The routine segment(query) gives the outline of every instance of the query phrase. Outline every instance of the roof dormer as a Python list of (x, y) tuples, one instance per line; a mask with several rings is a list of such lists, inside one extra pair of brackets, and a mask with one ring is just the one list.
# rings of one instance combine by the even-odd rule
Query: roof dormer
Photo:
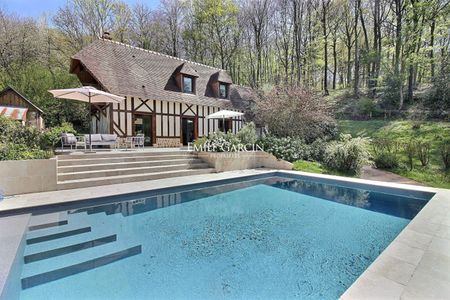
[(229, 92), (230, 86), (232, 83), (231, 77), (223, 70), (221, 70), (212, 75), (211, 82), (211, 84), (214, 95), (216, 98), (229, 99)]
[(196, 94), (196, 80), (199, 76), (197, 72), (192, 66), (187, 63), (182, 63), (177, 69), (175, 73), (175, 79), (179, 88), (181, 92), (185, 93)]

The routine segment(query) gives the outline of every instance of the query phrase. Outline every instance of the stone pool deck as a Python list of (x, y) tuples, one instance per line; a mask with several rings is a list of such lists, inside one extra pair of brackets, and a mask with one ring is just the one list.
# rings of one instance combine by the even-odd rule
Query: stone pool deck
[[(294, 174), (306, 176), (313, 178), (330, 179), (355, 184), (368, 184), (382, 187), (397, 188), (435, 193), (435, 195), (420, 212), (340, 298), (345, 299), (450, 299), (450, 190), (387, 182), (376, 181), (310, 173), (279, 170), (280, 173)], [(65, 204), (85, 199), (117, 195), (127, 193), (151, 190), (232, 178), (261, 174), (268, 174), (277, 170), (255, 169), (182, 177), (95, 187), (20, 195), (9, 197), (0, 203), (0, 216), (24, 209), (39, 206)]]

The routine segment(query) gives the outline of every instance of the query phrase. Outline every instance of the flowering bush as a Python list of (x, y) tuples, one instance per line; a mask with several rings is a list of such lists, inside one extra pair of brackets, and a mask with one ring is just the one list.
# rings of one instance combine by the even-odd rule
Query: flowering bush
[(220, 131), (215, 131), (217, 132), (212, 133), (207, 137), (203, 137), (195, 141), (194, 144), (197, 150), (203, 151), (214, 152), (234, 152), (241, 151), (246, 149), (245, 145), (241, 143), (241, 142), (237, 136), (230, 132), (226, 133), (226, 134)]
[(256, 102), (253, 108), (253, 113), (259, 124), (267, 125), (270, 133), (278, 137), (298, 137), (307, 143), (311, 143), (318, 138), (328, 140), (334, 138), (337, 134), (337, 127), (335, 122), (331, 115), (327, 101), (299, 87), (285, 86), (277, 86), (267, 93), (262, 95), (260, 99)]
[(301, 159), (309, 159), (309, 147), (300, 139), (290, 138), (292, 137), (279, 138), (272, 136), (268, 136), (258, 141), (258, 144), (267, 152), (272, 154), (279, 159), (282, 159), (291, 162)]
[(255, 144), (258, 138), (256, 132), (256, 128), (254, 123), (250, 121), (250, 123), (245, 124), (236, 135), (240, 142), (241, 143), (245, 145), (251, 145)]
[(325, 153), (325, 163), (328, 168), (352, 174), (360, 174), (361, 170), (364, 165), (370, 164), (370, 155), (368, 149), (369, 139), (361, 137), (353, 138), (347, 134), (342, 134), (339, 140), (330, 142), (327, 147)]

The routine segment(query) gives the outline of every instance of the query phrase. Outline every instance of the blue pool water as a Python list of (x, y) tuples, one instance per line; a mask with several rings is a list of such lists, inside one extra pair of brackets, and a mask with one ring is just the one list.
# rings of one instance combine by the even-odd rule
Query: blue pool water
[(351, 188), (290, 178), (272, 177), (261, 179), (146, 197), (144, 196), (124, 202), (117, 198), (115, 203), (74, 209), (59, 212), (61, 222), (46, 228), (31, 228), (27, 235), (20, 280), (21, 284), (20, 299), (293, 299), (337, 299), (387, 246), (426, 203), (426, 199)]

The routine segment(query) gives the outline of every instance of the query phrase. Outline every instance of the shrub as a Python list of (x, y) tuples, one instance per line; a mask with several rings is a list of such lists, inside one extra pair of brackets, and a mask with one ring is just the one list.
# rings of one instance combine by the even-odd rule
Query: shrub
[(392, 73), (386, 75), (385, 81), (385, 85), (384, 90), (382, 96), (382, 100), (383, 108), (390, 110), (397, 109), (399, 105), (400, 93), (402, 89), (403, 80), (400, 75)]
[(207, 137), (200, 138), (193, 143), (199, 149), (203, 146), (204, 151), (215, 152), (234, 152), (244, 150), (245, 146), (241, 143), (237, 136), (230, 132), (226, 133), (226, 134), (220, 131), (215, 131), (217, 132), (212, 133)]
[(320, 162), (323, 162), (325, 158), (325, 153), (328, 142), (324, 140), (320, 139), (318, 139), (309, 145), (309, 159)]
[(289, 137), (280, 138), (272, 136), (268, 136), (258, 141), (258, 144), (263, 147), (264, 151), (272, 154), (279, 159), (282, 159), (291, 162), (302, 159), (307, 159), (309, 156), (309, 147), (301, 139), (297, 139)]
[(52, 157), (52, 152), (43, 150), (36, 148), (30, 148), (26, 145), (22, 144), (6, 143), (4, 144), (0, 144), (0, 160), (14, 160), (37, 159), (46, 159)]
[(373, 158), (376, 167), (380, 169), (394, 169), (398, 167), (399, 167), (399, 157), (394, 153), (385, 152), (383, 153), (375, 154)]
[(5, 143), (21, 144), (31, 148), (35, 148), (39, 147), (41, 139), (41, 132), (34, 127), (30, 127), (24, 126), (18, 122), (8, 119), (5, 117), (0, 117), (0, 142)]
[(71, 133), (76, 134), (76, 131), (71, 123), (64, 122), (61, 126), (55, 127), (50, 128), (43, 132), (40, 145), (41, 145), (41, 148), (46, 149), (50, 149), (54, 148), (60, 143), (60, 139), (61, 133)]
[(352, 174), (359, 174), (363, 166), (370, 163), (369, 159), (370, 155), (368, 150), (369, 139), (361, 137), (353, 138), (347, 134), (342, 134), (339, 140), (337, 141), (330, 142), (326, 149), (325, 156), (325, 165), (331, 169)]
[(420, 161), (423, 167), (427, 166), (429, 162), (430, 158), (430, 153), (431, 147), (430, 143), (422, 141), (417, 141), (416, 144), (416, 150), (418, 158)]
[(440, 154), (444, 167), (445, 170), (450, 170), (450, 140), (448, 140), (440, 145)]
[(335, 122), (330, 113), (329, 107), (324, 99), (317, 96), (312, 93), (298, 87), (286, 86), (277, 86), (270, 91), (262, 95), (260, 99), (256, 101), (253, 107), (253, 114), (260, 125), (261, 124), (267, 125), (270, 134), (279, 137), (290, 137), (294, 136), (303, 140), (307, 143), (311, 143), (318, 138), (326, 139), (330, 139), (335, 137), (337, 133), (337, 127)]
[(416, 148), (415, 144), (411, 139), (409, 142), (404, 145), (404, 149), (405, 155), (406, 155), (408, 160), (408, 164), (410, 171), (413, 170), (414, 164), (414, 159), (416, 152)]
[(399, 167), (399, 152), (400, 148), (399, 143), (391, 139), (387, 138), (378, 138), (372, 142), (373, 152), (373, 160), (377, 168), (384, 169), (393, 169)]
[(360, 115), (366, 116), (370, 118), (372, 117), (373, 113), (375, 113), (377, 109), (377, 106), (374, 100), (370, 98), (364, 97), (358, 101), (356, 108), (357, 108), (357, 113)]
[(258, 138), (257, 136), (255, 124), (252, 122), (245, 124), (237, 134), (237, 137), (243, 145), (251, 145), (255, 144)]

